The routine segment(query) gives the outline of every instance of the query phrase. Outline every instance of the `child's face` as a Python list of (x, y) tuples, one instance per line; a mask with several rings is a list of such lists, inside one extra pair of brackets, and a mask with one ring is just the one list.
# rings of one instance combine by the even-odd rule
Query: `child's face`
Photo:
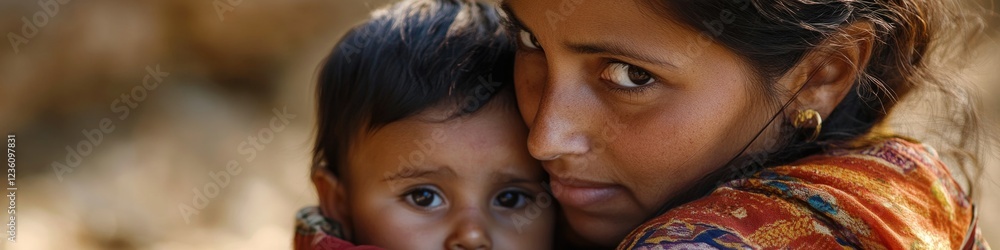
[(550, 249), (554, 222), (554, 200), (543, 190), (544, 172), (538, 162), (531, 157), (526, 148), (526, 129), (516, 111), (487, 106), (473, 115), (442, 122), (433, 122), (445, 116), (442, 109), (433, 109), (416, 116), (387, 125), (369, 136), (361, 136), (350, 152), (349, 166), (345, 171), (350, 214), (357, 243), (374, 245), (390, 249)]

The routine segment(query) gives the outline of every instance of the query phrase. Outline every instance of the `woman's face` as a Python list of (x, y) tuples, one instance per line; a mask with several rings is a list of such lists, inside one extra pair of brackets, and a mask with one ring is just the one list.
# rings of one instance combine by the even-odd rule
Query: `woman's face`
[[(651, 216), (670, 198), (682, 193), (701, 177), (723, 165), (739, 152), (767, 122), (777, 109), (772, 102), (767, 101), (752, 72), (735, 53), (711, 41), (710, 33), (702, 33), (671, 21), (638, 1), (559, 1), (507, 0), (506, 8), (515, 24), (520, 45), (516, 63), (516, 89), (522, 114), (530, 129), (528, 145), (532, 156), (543, 161), (544, 168), (551, 176), (552, 191), (562, 207), (573, 230), (582, 237), (600, 245), (615, 245), (629, 232)], [(717, 29), (725, 29), (732, 17), (720, 11), (720, 20), (705, 22)]]

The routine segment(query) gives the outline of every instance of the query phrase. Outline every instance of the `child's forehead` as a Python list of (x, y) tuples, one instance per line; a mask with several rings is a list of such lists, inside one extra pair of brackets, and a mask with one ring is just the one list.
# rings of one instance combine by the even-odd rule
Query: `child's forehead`
[[(436, 132), (451, 135), (460, 135), (471, 132), (487, 137), (494, 134), (505, 134), (520, 131), (524, 123), (515, 106), (511, 105), (502, 98), (495, 98), (489, 102), (471, 103), (474, 101), (464, 101), (470, 103), (445, 102), (438, 104), (402, 119), (388, 124), (369, 134), (373, 135), (382, 133), (393, 135), (424, 136), (431, 136)], [(471, 112), (466, 111), (474, 106), (475, 111)], [(509, 124), (522, 126), (503, 126)]]
[(509, 120), (517, 117), (504, 110), (498, 109), (483, 109), (473, 114), (454, 117), (449, 116), (453, 113), (443, 109), (432, 109), (422, 113), (384, 126), (368, 136), (365, 141), (376, 146), (392, 148), (410, 146), (415, 141), (426, 141), (438, 147), (456, 152), (471, 150), (497, 150), (501, 148), (526, 148), (526, 131), (523, 127), (523, 123)]
[(432, 111), (386, 125), (365, 138), (359, 143), (353, 157), (355, 162), (364, 162), (366, 166), (358, 171), (375, 172), (384, 175), (394, 175), (401, 172), (405, 176), (413, 173), (432, 173), (437, 176), (457, 175), (461, 178), (474, 177), (465, 175), (475, 175), (482, 179), (509, 181), (513, 179), (536, 178), (542, 170), (527, 151), (526, 141), (527, 131), (518, 114), (505, 109), (491, 108), (484, 108), (472, 114), (442, 121), (445, 111)]
[[(473, 119), (480, 117), (493, 118), (489, 115), (497, 115), (497, 112), (506, 112), (499, 115), (513, 115), (513, 118), (503, 118), (514, 120), (523, 121), (520, 117), (517, 109), (513, 91), (505, 91), (497, 89), (487, 90), (485, 86), (483, 91), (498, 91), (498, 93), (493, 93), (489, 96), (483, 93), (477, 93), (474, 91), (468, 95), (460, 95), (459, 97), (447, 98), (421, 111), (401, 120), (411, 120), (432, 123), (441, 123), (465, 119)], [(491, 113), (483, 115), (481, 113)]]

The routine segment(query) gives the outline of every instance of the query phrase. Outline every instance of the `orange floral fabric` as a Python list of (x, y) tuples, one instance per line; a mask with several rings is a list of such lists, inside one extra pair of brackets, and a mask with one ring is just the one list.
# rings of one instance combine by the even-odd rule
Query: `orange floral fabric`
[[(932, 148), (899, 138), (889, 139), (865, 149), (853, 150), (840, 150), (806, 158), (792, 164), (767, 169), (747, 178), (735, 180), (723, 185), (707, 196), (669, 211), (634, 230), (618, 248), (625, 249), (771, 249), (779, 248), (808, 249), (960, 249), (990, 249), (978, 233), (978, 228), (972, 223), (974, 210), (965, 194)], [(972, 236), (966, 247), (969, 231)]]

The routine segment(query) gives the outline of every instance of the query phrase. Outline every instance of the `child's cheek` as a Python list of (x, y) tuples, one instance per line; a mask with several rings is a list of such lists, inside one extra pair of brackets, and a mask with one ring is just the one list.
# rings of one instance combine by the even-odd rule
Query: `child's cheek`
[(374, 205), (358, 208), (354, 222), (356, 231), (356, 243), (367, 245), (373, 245), (389, 249), (440, 249), (443, 244), (439, 239), (444, 239), (446, 236), (444, 228), (447, 228), (434, 216), (429, 216), (405, 207), (405, 204), (392, 202), (378, 201)]
[(556, 216), (554, 204), (539, 203), (536, 198), (536, 201), (530, 204), (522, 211), (512, 214), (509, 221), (511, 226), (506, 226), (502, 229), (498, 228), (496, 230), (503, 231), (493, 234), (504, 238), (493, 240), (498, 243), (494, 249), (552, 249), (552, 241), (554, 237)]

